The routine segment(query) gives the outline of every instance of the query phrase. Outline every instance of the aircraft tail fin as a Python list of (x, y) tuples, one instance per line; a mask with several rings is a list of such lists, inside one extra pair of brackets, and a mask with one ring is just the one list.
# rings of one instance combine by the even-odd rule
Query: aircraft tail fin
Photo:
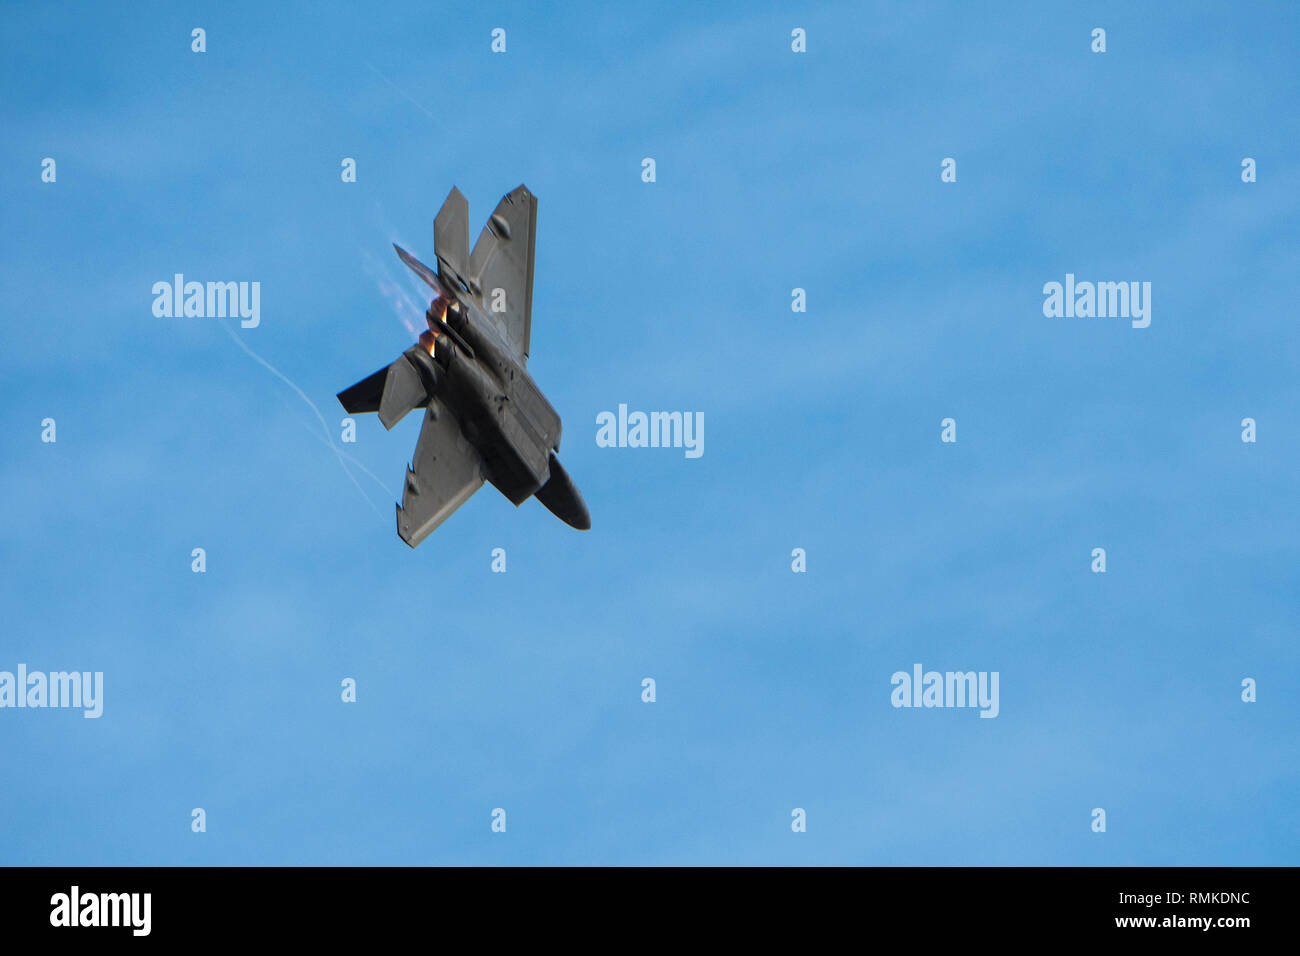
[(469, 271), (471, 281), (483, 297), (492, 317), (502, 324), (506, 339), (525, 360), (530, 352), (531, 311), (538, 200), (522, 183), (515, 190), (503, 197), (482, 231), (470, 256)]
[(469, 261), (468, 238), (469, 223), (467, 199), (453, 186), (434, 221), (435, 245), (435, 255), (438, 260), (440, 277), (445, 281), (455, 277), (462, 277), (467, 274)]

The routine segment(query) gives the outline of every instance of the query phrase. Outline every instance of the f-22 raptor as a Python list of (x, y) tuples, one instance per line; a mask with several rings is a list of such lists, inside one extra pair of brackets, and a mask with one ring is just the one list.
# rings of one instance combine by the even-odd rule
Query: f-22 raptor
[(487, 481), (517, 506), (533, 495), (564, 522), (582, 531), (591, 528), (587, 506), (557, 457), (562, 422), (525, 367), (529, 356), (537, 199), (523, 184), (502, 199), (484, 227), (472, 252), (468, 249), (468, 203), (459, 190), (453, 187), (434, 221), (436, 272), (394, 243), (399, 258), (436, 292), (426, 313), (427, 331), (394, 362), (337, 395), (348, 413), (375, 412), (388, 430), (414, 408), (425, 408), (423, 424), (396, 515), (398, 535), (414, 549)]

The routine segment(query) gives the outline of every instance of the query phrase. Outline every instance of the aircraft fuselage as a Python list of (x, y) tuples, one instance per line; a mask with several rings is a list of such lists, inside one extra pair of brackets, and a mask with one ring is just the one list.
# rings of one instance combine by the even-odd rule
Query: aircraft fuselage
[(471, 304), (461, 306), (460, 314), (449, 310), (446, 322), (474, 349), (473, 359), (457, 348), (447, 365), (438, 395), (459, 419), (463, 433), (482, 455), (486, 468), (486, 479), (514, 504), (519, 505), (548, 481), (550, 452), (560, 449), (561, 420), (524, 366), (513, 359), (486, 316), (476, 315), (479, 310)]

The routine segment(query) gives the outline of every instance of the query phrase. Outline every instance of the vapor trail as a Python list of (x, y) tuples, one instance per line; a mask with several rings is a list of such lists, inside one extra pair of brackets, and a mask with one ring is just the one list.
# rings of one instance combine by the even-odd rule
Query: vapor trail
[(439, 122), (438, 118), (433, 113), (390, 80), (372, 64), (367, 63), (367, 66), (389, 86), (436, 122)]
[(320, 424), (327, 444), (335, 454), (340, 466), (353, 484), (376, 513), (380, 513), (373, 501), (357, 481), (344, 460), (343, 453), (334, 444), (328, 426), (318, 408), (300, 387), (250, 348), (226, 324), (221, 323), (221, 327), (234, 342), (247, 354), (291, 388), (311, 409)]

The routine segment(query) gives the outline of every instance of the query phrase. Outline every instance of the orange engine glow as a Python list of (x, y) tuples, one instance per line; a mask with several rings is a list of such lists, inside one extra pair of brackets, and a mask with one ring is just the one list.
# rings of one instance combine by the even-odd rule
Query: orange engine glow
[(442, 296), (438, 296), (430, 304), (426, 317), (426, 322), (429, 330), (420, 334), (418, 343), (432, 355), (434, 354), (436, 337), (440, 334), (435, 324), (434, 319), (445, 321), (446, 313), (450, 302)]

